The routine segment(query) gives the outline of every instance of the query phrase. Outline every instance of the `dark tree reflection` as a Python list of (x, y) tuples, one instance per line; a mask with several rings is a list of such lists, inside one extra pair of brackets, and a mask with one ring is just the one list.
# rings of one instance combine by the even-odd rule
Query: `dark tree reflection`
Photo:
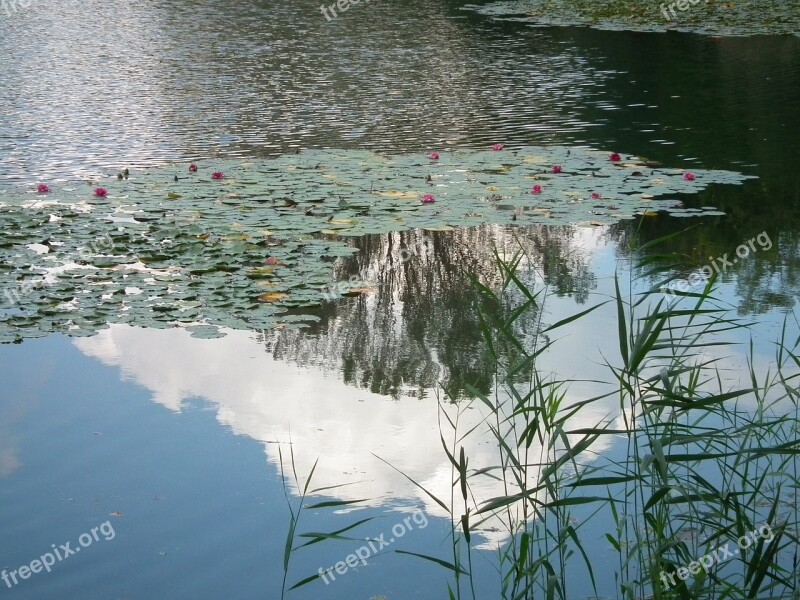
[[(310, 331), (285, 330), (265, 333), (265, 344), (276, 358), (341, 370), (345, 381), (380, 394), (397, 397), (401, 394), (423, 395), (427, 389), (440, 385), (451, 398), (462, 396), (467, 383), (487, 393), (492, 387), (492, 372), (484, 360), (478, 310), (481, 299), (470, 277), (474, 276), (484, 283), (495, 287), (499, 280), (494, 251), (507, 259), (523, 245), (527, 258), (522, 264), (521, 275), (531, 285), (547, 284), (556, 295), (571, 296), (584, 303), (595, 282), (588, 266), (588, 255), (578, 246), (577, 228), (538, 226), (519, 228), (486, 226), (454, 231), (406, 231), (354, 240), (360, 252), (336, 264), (336, 281), (357, 280), (365, 282), (360, 295), (328, 304), (321, 309), (322, 320)], [(533, 310), (517, 323), (522, 335), (535, 336), (538, 316)]]

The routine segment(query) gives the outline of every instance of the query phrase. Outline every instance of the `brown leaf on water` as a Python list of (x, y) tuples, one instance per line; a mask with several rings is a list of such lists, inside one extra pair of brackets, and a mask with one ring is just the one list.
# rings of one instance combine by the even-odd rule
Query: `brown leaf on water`
[(381, 196), (393, 198), (400, 198), (415, 199), (419, 197), (419, 194), (415, 192), (405, 191), (390, 190), (383, 192), (376, 192)]
[(262, 302), (277, 302), (286, 298), (289, 295), (284, 293), (278, 292), (270, 292), (259, 295), (258, 300)]
[(341, 295), (350, 297), (357, 296), (363, 294), (374, 293), (378, 291), (378, 288), (374, 286), (365, 286), (363, 287), (351, 288), (346, 291)]

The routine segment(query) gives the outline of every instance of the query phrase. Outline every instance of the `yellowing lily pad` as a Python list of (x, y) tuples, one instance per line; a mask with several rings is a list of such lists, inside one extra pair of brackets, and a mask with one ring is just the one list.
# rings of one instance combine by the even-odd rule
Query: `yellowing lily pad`
[(419, 194), (415, 192), (388, 191), (387, 191), (385, 192), (379, 192), (380, 196), (392, 198), (403, 198), (414, 199), (419, 198)]
[(277, 302), (282, 300), (288, 297), (288, 294), (279, 292), (268, 292), (258, 296), (259, 301), (268, 303)]

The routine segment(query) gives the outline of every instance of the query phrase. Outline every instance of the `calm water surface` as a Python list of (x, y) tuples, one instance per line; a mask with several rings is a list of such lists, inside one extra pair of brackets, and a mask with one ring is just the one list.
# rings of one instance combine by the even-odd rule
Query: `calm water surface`
[[(115, 531), (72, 557), (0, 594), (21, 599), (78, 595), (83, 598), (277, 598), (288, 518), (280, 477), (278, 447), (292, 447), (301, 476), (321, 457), (314, 485), (352, 484), (332, 495), (343, 500), (366, 499), (363, 512), (338, 516), (311, 510), (302, 530), (334, 530), (362, 514), (378, 517), (361, 529), (361, 536), (386, 534), (412, 509), (425, 511), (427, 527), (417, 525), (389, 548), (448, 555), (441, 509), (373, 456), (378, 455), (443, 495), (451, 472), (438, 438), (436, 389), (463, 397), (465, 380), (491, 390), (481, 354), (470, 272), (492, 277), (492, 245), (512, 250), (516, 233), (533, 252), (536, 269), (525, 270), (527, 281), (551, 286), (545, 320), (552, 323), (611, 294), (616, 268), (626, 277), (627, 242), (638, 227), (645, 240), (695, 224), (672, 248), (702, 263), (765, 231), (774, 244), (725, 273), (719, 292), (740, 314), (755, 322), (756, 365), (767, 368), (783, 317), (796, 308), (800, 279), (800, 39), (763, 37), (738, 39), (532, 27), (490, 21), (459, 10), (457, 2), (362, 3), (329, 24), (313, 2), (37, 1), (10, 15), (0, 12), (0, 179), (15, 185), (206, 157), (268, 157), (297, 147), (367, 148), (385, 152), (425, 151), (503, 143), (577, 145), (641, 154), (669, 166), (731, 169), (759, 176), (738, 188), (717, 188), (683, 200), (690, 206), (717, 206), (730, 216), (697, 222), (659, 217), (607, 228), (485, 227), (453, 232), (412, 232), (354, 240), (362, 252), (333, 266), (336, 280), (355, 275), (375, 283), (374, 292), (323, 307), (321, 322), (309, 331), (233, 332), (218, 340), (198, 340), (181, 331), (112, 326), (93, 338), (71, 340), (57, 336), (0, 349), (0, 568), (14, 569), (109, 520)], [(327, 586), (319, 581), (291, 593), (289, 598), (445, 598), (445, 573), (438, 567), (386, 552)], [(570, 329), (543, 366), (575, 380), (608, 379), (597, 359), (616, 334), (610, 307)], [(292, 583), (347, 557), (359, 544), (341, 542), (303, 549), (292, 565)], [(475, 467), (496, 459), (491, 445), (477, 438), (468, 449)], [(588, 427), (615, 411), (611, 404), (580, 413), (574, 425)], [(586, 541), (597, 560), (612, 556), (599, 530)], [(486, 576), (478, 597), (494, 597), (489, 558), (475, 567)], [(570, 389), (568, 402), (597, 393), (596, 386), (578, 382)], [(485, 545), (503, 541), (500, 533), (486, 530)], [(413, 260), (400, 261), (400, 248), (414, 248)], [(734, 371), (744, 360), (733, 356), (724, 365)], [(613, 582), (602, 582), (601, 593), (613, 595)]]

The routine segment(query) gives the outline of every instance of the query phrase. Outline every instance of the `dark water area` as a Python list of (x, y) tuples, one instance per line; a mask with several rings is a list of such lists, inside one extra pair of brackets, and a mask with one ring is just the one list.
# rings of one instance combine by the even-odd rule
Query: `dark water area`
[[(720, 276), (720, 295), (755, 326), (756, 362), (769, 367), (773, 342), (800, 295), (800, 38), (787, 36), (735, 38), (536, 27), (491, 20), (460, 9), (458, 1), (361, 2), (329, 22), (315, 3), (136, 0), (125, 2), (35, 0), (10, 12), (0, 9), (0, 183), (15, 186), (199, 159), (268, 158), (300, 148), (368, 149), (384, 153), (427, 152), (502, 144), (579, 146), (635, 154), (677, 169), (726, 169), (758, 176), (741, 186), (714, 186), (699, 195), (681, 198), (688, 207), (715, 206), (728, 216), (680, 219), (661, 214), (608, 227), (485, 227), (432, 232), (407, 232), (354, 239), (360, 252), (333, 265), (332, 281), (354, 278), (371, 282), (374, 291), (313, 310), (322, 320), (308, 330), (235, 331), (220, 340), (196, 340), (183, 331), (113, 326), (92, 338), (74, 340), (58, 336), (0, 347), (0, 569), (13, 569), (109, 520), (117, 535), (11, 588), (0, 582), (0, 594), (12, 598), (54, 598), (77, 593), (83, 598), (278, 598), (288, 517), (280, 476), (278, 446), (293, 448), (302, 474), (321, 456), (317, 486), (354, 482), (351, 490), (330, 497), (369, 500), (363, 513), (377, 518), (360, 537), (391, 531), (404, 511), (424, 510), (431, 524), (403, 537), (397, 549), (445, 555), (447, 526), (431, 500), (374, 458), (375, 452), (438, 490), (450, 466), (438, 439), (436, 388), (465, 397), (465, 380), (488, 394), (494, 386), (480, 351), (479, 298), (468, 276), (495, 277), (492, 247), (511, 254), (520, 239), (535, 258), (526, 280), (551, 287), (546, 322), (554, 322), (613, 294), (613, 273), (631, 274), (629, 244), (692, 228), (666, 245), (699, 267), (763, 233), (770, 239)], [(446, 572), (434, 565), (388, 552), (327, 586), (319, 581), (290, 593), (287, 598), (446, 598)], [(611, 306), (572, 330), (547, 365), (576, 380), (574, 396), (596, 392), (584, 381), (605, 377), (591, 353), (616, 335)], [(292, 583), (346, 557), (356, 546), (342, 542), (332, 550), (315, 546), (296, 560)], [(315, 511), (306, 523), (309, 530), (334, 530), (348, 517)], [(478, 567), (487, 583), (477, 596), (489, 598), (495, 588), (488, 559)], [(600, 532), (587, 543), (598, 558), (608, 553)], [(478, 465), (492, 456), (484, 442), (473, 447)], [(580, 415), (586, 427), (602, 417), (600, 412)], [(613, 598), (613, 582), (604, 582), (600, 591)]]

